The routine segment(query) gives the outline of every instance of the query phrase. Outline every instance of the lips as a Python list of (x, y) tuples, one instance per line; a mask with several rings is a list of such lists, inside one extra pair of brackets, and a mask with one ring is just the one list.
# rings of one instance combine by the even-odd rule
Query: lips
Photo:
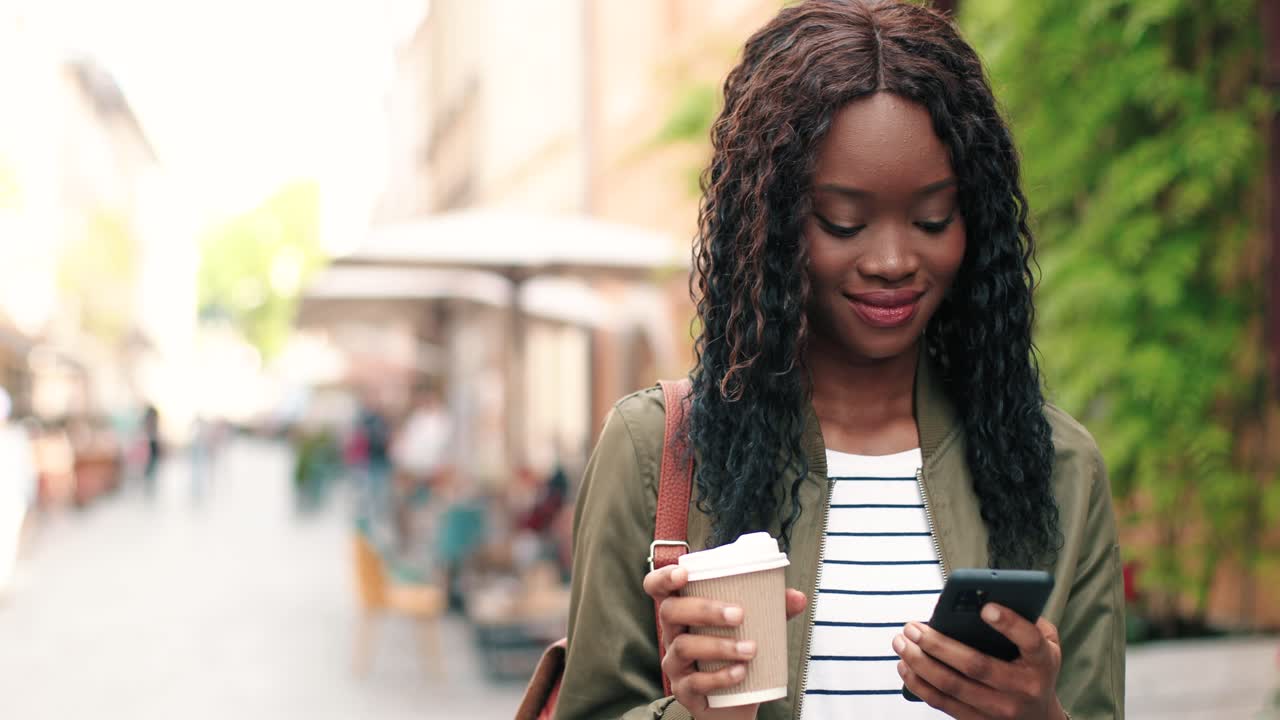
[(864, 293), (850, 294), (845, 296), (855, 311), (866, 323), (875, 327), (885, 329), (898, 327), (906, 324), (912, 319), (917, 311), (923, 292), (918, 290), (899, 289), (872, 291)]

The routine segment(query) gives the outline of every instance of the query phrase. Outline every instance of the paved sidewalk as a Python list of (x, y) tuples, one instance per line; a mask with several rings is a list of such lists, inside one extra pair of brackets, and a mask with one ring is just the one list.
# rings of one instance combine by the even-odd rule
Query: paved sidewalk
[(1280, 707), (1273, 704), (1280, 689), (1280, 637), (1265, 638), (1193, 641), (1138, 646), (1129, 650), (1127, 666), (1127, 719), (1132, 720), (1280, 720)]
[(522, 688), (489, 685), (482, 679), (465, 626), (455, 621), (443, 628), (447, 678), (433, 679), (422, 669), (412, 628), (392, 621), (383, 628), (372, 674), (361, 680), (351, 673), (355, 604), (350, 578), (348, 526), (341, 508), (315, 516), (297, 515), (288, 485), (288, 455), (275, 445), (242, 441), (229, 449), (215, 481), (202, 495), (193, 492), (186, 464), (177, 460), (165, 468), (156, 497), (149, 502), (137, 488), (84, 510), (43, 521), (21, 562), (15, 596), (0, 603), (0, 717), (9, 720), (229, 720), (420, 720), (424, 718), (511, 718)]

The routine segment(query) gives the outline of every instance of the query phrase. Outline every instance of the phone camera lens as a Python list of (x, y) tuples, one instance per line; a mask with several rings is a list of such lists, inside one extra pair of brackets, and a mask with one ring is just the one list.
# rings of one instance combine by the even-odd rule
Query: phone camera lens
[(965, 590), (957, 595), (954, 608), (955, 612), (977, 612), (979, 605), (979, 593), (975, 590)]

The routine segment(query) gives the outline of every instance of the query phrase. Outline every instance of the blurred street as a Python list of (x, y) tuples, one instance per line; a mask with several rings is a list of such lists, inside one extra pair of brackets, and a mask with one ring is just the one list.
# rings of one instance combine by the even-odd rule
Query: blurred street
[[(432, 717), (510, 718), (522, 687), (486, 685), (465, 624), (451, 618), (442, 629), (448, 679), (431, 678), (422, 667), (411, 625), (388, 619), (379, 640), (372, 672), (361, 680), (351, 670), (354, 621), (357, 613), (350, 573), (345, 491), (341, 486), (323, 511), (298, 513), (287, 480), (289, 455), (280, 445), (242, 439), (229, 444), (206, 485), (193, 486), (191, 467), (185, 455), (167, 460), (152, 498), (136, 484), (89, 510), (48, 517), (35, 530), (20, 566), (15, 594), (0, 609), (0, 693), (6, 717), (45, 720), (98, 716), (108, 707), (112, 717), (151, 718), (334, 719), (373, 717), (386, 720)], [(1131, 719), (1255, 718), (1277, 683), (1275, 638), (1151, 645), (1130, 651), (1128, 709)]]
[(19, 564), (16, 591), (0, 605), (0, 716), (25, 720), (126, 716), (135, 720), (224, 718), (333, 720), (366, 717), (388, 720), (433, 717), (505, 718), (513, 714), (522, 686), (485, 687), (466, 628), (458, 619), (445, 620), (443, 639), (447, 679), (431, 678), (423, 667), (410, 624), (388, 618), (378, 639), (372, 671), (363, 679), (352, 672), (352, 649), (357, 607), (352, 578), (349, 525), (342, 485), (323, 511), (297, 513), (288, 479), (289, 455), (281, 446), (251, 439), (229, 443), (212, 478), (203, 488), (194, 486), (187, 456), (177, 455), (163, 465), (155, 494), (150, 500), (139, 485), (130, 486), (85, 511), (42, 517)]

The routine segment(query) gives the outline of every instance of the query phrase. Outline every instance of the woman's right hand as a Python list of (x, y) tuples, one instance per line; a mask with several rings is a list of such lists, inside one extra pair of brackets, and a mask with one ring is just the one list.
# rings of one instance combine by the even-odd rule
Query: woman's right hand
[[(735, 627), (743, 621), (743, 608), (694, 597), (681, 597), (676, 594), (688, 583), (688, 571), (676, 564), (650, 572), (644, 579), (644, 591), (657, 602), (666, 652), (661, 668), (669, 679), (674, 697), (699, 720), (750, 720), (755, 718), (758, 705), (710, 710), (707, 700), (709, 692), (739, 684), (745, 677), (746, 669), (745, 663), (753, 658), (756, 650), (754, 642), (736, 643), (732, 640), (688, 633), (689, 627)], [(788, 589), (786, 601), (787, 616), (789, 620), (802, 613), (808, 599), (798, 590)], [(724, 661), (731, 664), (715, 672), (698, 672), (697, 662)]]

